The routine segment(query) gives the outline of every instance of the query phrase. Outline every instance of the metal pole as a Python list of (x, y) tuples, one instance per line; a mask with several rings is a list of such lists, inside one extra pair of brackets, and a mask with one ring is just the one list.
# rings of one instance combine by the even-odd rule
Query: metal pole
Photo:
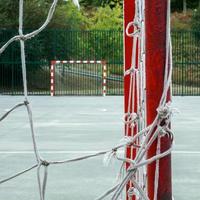
[[(146, 0), (145, 6), (146, 10), (145, 12), (146, 26), (146, 91), (147, 113), (147, 125), (151, 124), (157, 114), (156, 110), (159, 104), (161, 96), (163, 92), (164, 74), (165, 70), (166, 50), (166, 38), (167, 32), (166, 28), (167, 20), (167, 10), (168, 0)], [(158, 191), (157, 200), (172, 200), (172, 192), (171, 169), (171, 155), (161, 159), (159, 163), (159, 176)], [(154, 190), (155, 168), (155, 163), (148, 165), (147, 175), (148, 173), (148, 193), (150, 200), (154, 200)], [(166, 136), (161, 139), (161, 152), (162, 152), (170, 148), (171, 144), (171, 140)], [(156, 154), (156, 143), (155, 141), (149, 150), (148, 155), (149, 158)], [(171, 97), (168, 95), (168, 99)]]
[[(125, 71), (127, 70), (131, 67), (132, 57), (132, 52), (133, 38), (127, 36), (125, 31), (127, 26), (129, 22), (133, 21), (135, 13), (135, 0), (124, 0), (124, 67)], [(130, 76), (125, 76), (124, 81), (124, 112), (127, 113), (128, 111), (128, 101), (130, 82)], [(136, 154), (135, 150), (134, 150), (129, 147), (127, 147), (126, 152), (126, 156), (127, 158), (131, 158), (133, 156), (134, 158)], [(126, 199), (129, 200), (135, 200), (135, 197), (128, 197), (127, 192), (131, 185), (128, 183), (126, 187)], [(130, 137), (131, 135), (131, 130), (129, 127), (128, 134)], [(130, 164), (126, 164), (126, 168), (128, 168)], [(134, 109), (136, 108), (132, 108), (130, 109)], [(135, 100), (136, 102), (136, 97)]]

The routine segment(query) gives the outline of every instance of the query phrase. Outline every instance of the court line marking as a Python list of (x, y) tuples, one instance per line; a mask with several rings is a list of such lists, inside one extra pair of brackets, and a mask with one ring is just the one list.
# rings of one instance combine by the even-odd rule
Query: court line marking
[[(54, 150), (56, 151), (40, 151), (41, 153), (46, 154), (91, 154), (100, 152), (98, 151), (58, 151)], [(0, 151), (0, 154), (34, 154), (34, 152), (32, 151)], [(180, 151), (182, 150), (178, 151), (177, 150), (172, 152), (174, 154), (195, 154), (200, 155), (200, 151)], [(125, 151), (119, 151), (119, 153), (123, 153)]]

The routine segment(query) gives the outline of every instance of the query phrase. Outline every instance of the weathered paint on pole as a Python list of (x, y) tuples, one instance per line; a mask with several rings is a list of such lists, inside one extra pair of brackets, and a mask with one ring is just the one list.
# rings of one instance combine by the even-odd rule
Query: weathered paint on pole
[[(124, 0), (124, 67), (125, 71), (129, 69), (131, 67), (132, 57), (133, 38), (126, 35), (126, 28), (128, 24), (129, 23), (133, 21), (135, 13), (135, 1), (133, 0)], [(124, 112), (127, 113), (128, 111), (128, 100), (129, 96), (130, 80), (130, 76), (125, 76), (124, 81)], [(130, 158), (135, 155), (135, 151), (131, 149), (132, 148), (127, 147), (126, 152), (126, 157), (129, 158)], [(125, 199), (130, 200), (135, 200), (135, 197), (130, 198), (127, 194)], [(130, 183), (128, 183), (126, 189), (127, 192), (130, 186)], [(131, 131), (129, 127), (128, 133), (129, 137), (131, 135)], [(129, 164), (127, 164), (126, 167), (127, 169), (129, 166)], [(134, 151), (134, 152), (132, 152), (130, 151)], [(136, 97), (135, 100), (136, 102)], [(133, 109), (132, 107), (131, 110)], [(130, 31), (132, 31), (131, 29)]]
[[(163, 91), (164, 83), (164, 78), (166, 55), (166, 46), (167, 28), (166, 30), (167, 22), (167, 10), (168, 0), (146, 0), (145, 7), (145, 21), (146, 31), (146, 89), (147, 111), (147, 125), (151, 124), (155, 118), (157, 114), (156, 110), (159, 105), (160, 99), (162, 95)], [(171, 154), (161, 159), (159, 163), (159, 179), (157, 200), (172, 200), (172, 191), (171, 168)], [(155, 162), (148, 166), (147, 175), (148, 173), (148, 193), (150, 200), (153, 200), (154, 196), (155, 164)], [(165, 151), (171, 147), (171, 139), (166, 136), (161, 139), (161, 152)], [(156, 153), (156, 141), (148, 151), (148, 157), (153, 157)], [(170, 97), (168, 94), (168, 101)]]

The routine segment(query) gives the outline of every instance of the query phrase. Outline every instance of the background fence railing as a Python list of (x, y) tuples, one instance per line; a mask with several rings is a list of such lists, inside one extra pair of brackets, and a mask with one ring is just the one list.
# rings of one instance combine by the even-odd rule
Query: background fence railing
[[(108, 75), (107, 84), (107, 95), (123, 95), (123, 31), (97, 31), (80, 31), (58, 30), (46, 30), (32, 40), (28, 41), (26, 46), (27, 68), (27, 74), (29, 94), (36, 95), (50, 95), (50, 60), (106, 60), (107, 62)], [(173, 95), (200, 95), (200, 43), (198, 39), (199, 33), (188, 31), (172, 31), (173, 55), (174, 70), (173, 73)], [(0, 57), (0, 94), (21, 95), (23, 90), (22, 85), (22, 78), (19, 47), (19, 43), (17, 42), (10, 46)], [(93, 92), (83, 86), (87, 87), (92, 82), (91, 77), (85, 78), (79, 79), (81, 87), (73, 87), (72, 83), (67, 88), (71, 89), (61, 94), (76, 95), (80, 94), (87, 95), (96, 95), (101, 93), (97, 91)], [(1, 45), (11, 37), (17, 33), (13, 30), (0, 30), (0, 43)], [(76, 80), (77, 73), (74, 73), (73, 80)], [(82, 93), (82, 87), (86, 92)], [(79, 78), (82, 74), (78, 74)]]

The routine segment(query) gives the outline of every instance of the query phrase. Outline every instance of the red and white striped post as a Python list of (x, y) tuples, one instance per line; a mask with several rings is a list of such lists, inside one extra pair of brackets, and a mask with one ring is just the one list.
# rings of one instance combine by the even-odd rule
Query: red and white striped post
[(103, 69), (103, 95), (105, 98), (107, 91), (107, 68), (106, 61), (102, 61)]
[(105, 98), (107, 91), (107, 65), (105, 60), (100, 61), (92, 60), (65, 60), (61, 61), (57, 60), (53, 60), (52, 62), (51, 60), (50, 75), (50, 92), (51, 96), (55, 96), (55, 77), (55, 72), (56, 64), (98, 64), (102, 65), (102, 72), (103, 70), (102, 77), (102, 94)]
[(50, 72), (50, 95), (53, 96), (55, 95), (55, 67), (56, 61), (51, 61)]

